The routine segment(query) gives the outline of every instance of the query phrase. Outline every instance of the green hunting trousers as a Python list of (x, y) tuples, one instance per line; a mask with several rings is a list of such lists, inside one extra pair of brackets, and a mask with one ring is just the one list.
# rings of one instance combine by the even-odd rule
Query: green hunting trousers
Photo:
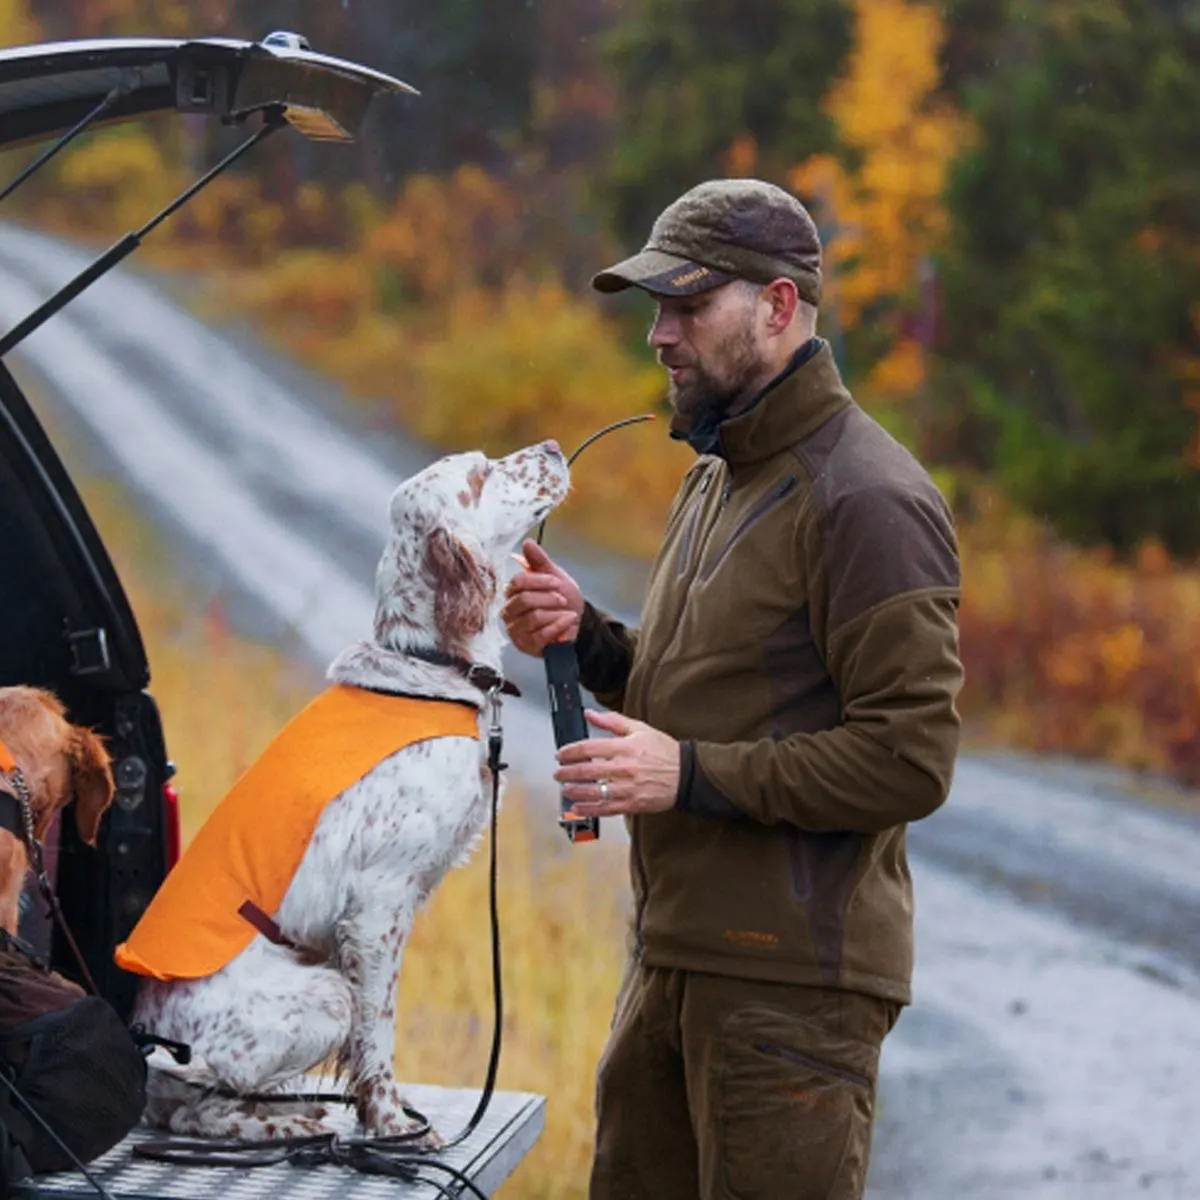
[(588, 1200), (858, 1200), (864, 1188), (871, 1138), (880, 1046), (901, 1012), (898, 1003), (850, 992), (748, 980), (632, 964), (618, 996), (611, 1034), (597, 1070), (597, 1142)]

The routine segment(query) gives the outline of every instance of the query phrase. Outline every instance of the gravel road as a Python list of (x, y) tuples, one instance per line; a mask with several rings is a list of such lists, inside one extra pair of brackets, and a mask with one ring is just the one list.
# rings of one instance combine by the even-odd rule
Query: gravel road
[[(1200, 821), (1179, 808), (1138, 802), (1136, 782), (1110, 771), (1026, 758), (965, 754), (948, 805), (911, 831), (918, 937), (916, 999), (885, 1046), (880, 1115), (869, 1195), (875, 1200), (1200, 1198)], [(226, 596), (241, 626), (320, 666), (370, 627), (370, 587), (392, 487), (433, 455), (428, 449), (376, 429), (331, 386), (283, 361), (242, 331), (209, 328), (178, 306), (172, 294), (123, 267), (34, 334), (10, 365), (36, 380), (87, 466), (117, 472), (184, 553), (198, 594)], [(0, 225), (0, 325), (6, 328), (85, 261), (79, 249), (11, 225)], [(538, 665), (513, 655), (508, 665), (527, 697), (505, 705), (508, 757), (534, 802), (550, 805), (551, 740)], [(620, 613), (636, 612), (641, 575), (636, 565), (562, 542), (550, 522), (547, 543), (594, 597)]]

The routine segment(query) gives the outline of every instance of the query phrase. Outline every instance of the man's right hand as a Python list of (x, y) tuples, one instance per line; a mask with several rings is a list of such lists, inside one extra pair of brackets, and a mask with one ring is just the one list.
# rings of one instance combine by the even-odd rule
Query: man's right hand
[(555, 642), (577, 640), (585, 601), (582, 592), (572, 578), (552, 561), (534, 539), (527, 539), (521, 548), (526, 568), (513, 576), (506, 590), (506, 602), (501, 614), (511, 641), (516, 648), (529, 655), (540, 657), (545, 646)]

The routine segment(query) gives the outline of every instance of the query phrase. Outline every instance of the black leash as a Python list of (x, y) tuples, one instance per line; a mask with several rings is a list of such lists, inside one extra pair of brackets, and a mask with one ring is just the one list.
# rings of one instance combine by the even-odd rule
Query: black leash
[[(488, 731), (488, 766), (492, 776), (489, 888), (494, 1025), (485, 1080), (477, 1106), (463, 1128), (436, 1150), (422, 1151), (412, 1145), (433, 1130), (428, 1118), (416, 1109), (405, 1107), (406, 1114), (419, 1123), (416, 1129), (404, 1134), (370, 1138), (346, 1137), (333, 1133), (293, 1138), (250, 1141), (215, 1141), (211, 1139), (166, 1138), (136, 1143), (131, 1150), (134, 1157), (178, 1165), (250, 1168), (288, 1163), (299, 1166), (342, 1165), (367, 1173), (426, 1183), (445, 1196), (462, 1195), (462, 1188), (487, 1199), (463, 1172), (436, 1157), (467, 1140), (480, 1124), (493, 1098), (501, 1051), (503, 1018), (501, 951), (498, 909), (498, 815), (501, 772), (508, 767), (502, 760), (501, 691), (507, 690), (497, 683), (488, 691), (491, 719)], [(338, 1093), (241, 1095), (221, 1092), (235, 1099), (276, 1103), (324, 1101), (338, 1103), (353, 1103), (348, 1096)], [(446, 1172), (457, 1186), (455, 1192), (420, 1174), (423, 1169)]]
[(22, 771), (17, 766), (7, 774), (15, 795), (11, 797), (4, 793), (0, 800), (16, 806), (17, 812), (12, 814), (17, 820), (0, 817), (0, 827), (8, 829), (26, 845), (30, 865), (34, 872), (39, 890), (58, 929), (64, 938), (80, 970), (82, 978), (91, 994), (99, 996), (99, 990), (66, 920), (46, 870), (42, 844), (35, 835), (31, 796)]

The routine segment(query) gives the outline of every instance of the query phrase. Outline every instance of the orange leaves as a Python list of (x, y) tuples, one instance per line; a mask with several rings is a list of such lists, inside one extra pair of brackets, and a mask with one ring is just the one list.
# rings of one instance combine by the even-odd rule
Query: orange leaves
[(754, 135), (748, 132), (742, 132), (731, 144), (724, 157), (727, 176), (738, 178), (745, 178), (754, 175), (759, 161), (758, 145)]
[(1114, 565), (1106, 555), (1060, 546), (1032, 524), (1010, 525), (1000, 532), (994, 524), (976, 524), (963, 529), (964, 599), (961, 614), (962, 648), (968, 675), (962, 702), (967, 715), (1005, 741), (1032, 749), (1100, 758), (1128, 766), (1168, 773), (1188, 784), (1200, 784), (1200, 670), (1195, 666), (1200, 646), (1200, 571), (1173, 563), (1158, 543), (1147, 543), (1132, 566)]
[(864, 386), (865, 393), (880, 397), (903, 397), (911, 395), (923, 384), (926, 374), (926, 363), (923, 349), (914, 339), (902, 337), (896, 341), (888, 352), (874, 367)]
[(409, 178), (390, 212), (365, 236), (364, 251), (371, 261), (395, 276), (399, 294), (412, 300), (444, 299), (459, 289), (482, 283), (496, 284), (521, 266), (520, 205), (516, 194), (476, 166), (465, 165), (447, 179), (423, 174)]

